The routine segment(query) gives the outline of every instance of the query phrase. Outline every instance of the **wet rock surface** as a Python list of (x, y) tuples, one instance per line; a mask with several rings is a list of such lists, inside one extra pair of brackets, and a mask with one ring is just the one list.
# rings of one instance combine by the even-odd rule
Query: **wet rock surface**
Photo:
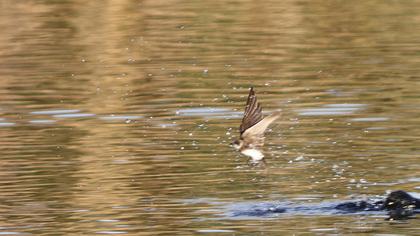
[(364, 200), (340, 202), (324, 202), (316, 204), (296, 204), (291, 202), (273, 203), (257, 203), (250, 205), (241, 204), (231, 207), (229, 217), (273, 217), (287, 214), (298, 215), (336, 215), (359, 214), (388, 214), (388, 220), (404, 220), (412, 217), (420, 212), (420, 199), (416, 198), (404, 191), (400, 190), (389, 193), (383, 200)]

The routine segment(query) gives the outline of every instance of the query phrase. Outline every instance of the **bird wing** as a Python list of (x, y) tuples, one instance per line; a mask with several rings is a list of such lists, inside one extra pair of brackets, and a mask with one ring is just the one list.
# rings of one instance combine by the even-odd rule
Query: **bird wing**
[(251, 88), (248, 97), (247, 101), (243, 118), (240, 127), (240, 134), (242, 135), (245, 131), (259, 122), (263, 119), (262, 113), (262, 109), (260, 105), (257, 100), (255, 93), (252, 87)]
[(268, 126), (274, 121), (278, 118), (280, 117), (280, 112), (276, 112), (266, 117), (251, 127), (244, 131), (241, 135), (241, 139), (245, 142), (246, 146), (253, 148), (262, 147), (264, 144), (264, 133)]

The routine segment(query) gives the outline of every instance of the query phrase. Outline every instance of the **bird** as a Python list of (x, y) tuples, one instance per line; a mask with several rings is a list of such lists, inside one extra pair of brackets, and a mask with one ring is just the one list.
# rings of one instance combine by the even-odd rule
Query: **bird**
[(246, 104), (243, 118), (239, 128), (240, 134), (239, 139), (235, 140), (232, 144), (233, 147), (242, 154), (246, 156), (251, 157), (251, 160), (255, 162), (261, 161), (264, 159), (264, 155), (262, 151), (262, 148), (264, 144), (264, 135), (265, 131), (270, 124), (280, 117), (280, 113), (281, 112), (277, 111), (268, 116), (263, 119), (262, 108), (260, 104), (257, 100), (253, 87), (250, 87), (249, 93)]

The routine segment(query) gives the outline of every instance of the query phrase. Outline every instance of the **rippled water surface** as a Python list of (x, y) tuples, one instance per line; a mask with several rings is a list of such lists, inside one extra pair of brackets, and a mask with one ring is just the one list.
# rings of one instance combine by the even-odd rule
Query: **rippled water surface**
[[(314, 205), (384, 195), (386, 191), (401, 189), (414, 193), (420, 192), (420, 3), (416, 1), (311, 1), (245, 1), (132, 0), (110, 1), (4, 1), (0, 5), (0, 235), (87, 235), (104, 234), (127, 235), (190, 235), (194, 234), (223, 235), (328, 235), (347, 234), (370, 235), (415, 235), (420, 231), (418, 218), (399, 222), (384, 221), (384, 213), (342, 215), (330, 213), (272, 215), (258, 218), (232, 217), (231, 211), (267, 203)], [(249, 86), (254, 87), (266, 113), (281, 109), (282, 116), (267, 133), (265, 152), (267, 159), (265, 166), (249, 166), (247, 159), (232, 150), (229, 143), (236, 137)]]

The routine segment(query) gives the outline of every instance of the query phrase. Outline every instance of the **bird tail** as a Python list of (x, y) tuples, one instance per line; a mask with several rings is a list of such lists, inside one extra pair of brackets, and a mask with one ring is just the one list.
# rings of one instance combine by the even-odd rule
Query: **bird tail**
[(253, 135), (262, 136), (269, 125), (273, 122), (280, 117), (281, 114), (280, 111), (276, 111), (263, 119), (259, 122), (244, 132)]
[(264, 129), (265, 130), (270, 124), (276, 120), (281, 116), (281, 112), (279, 111), (277, 111), (273, 113), (263, 119), (264, 122), (263, 126), (265, 126)]
[(280, 117), (281, 115), (281, 111), (276, 111), (274, 112), (265, 118), (269, 118), (273, 120), (271, 121), (274, 121)]

